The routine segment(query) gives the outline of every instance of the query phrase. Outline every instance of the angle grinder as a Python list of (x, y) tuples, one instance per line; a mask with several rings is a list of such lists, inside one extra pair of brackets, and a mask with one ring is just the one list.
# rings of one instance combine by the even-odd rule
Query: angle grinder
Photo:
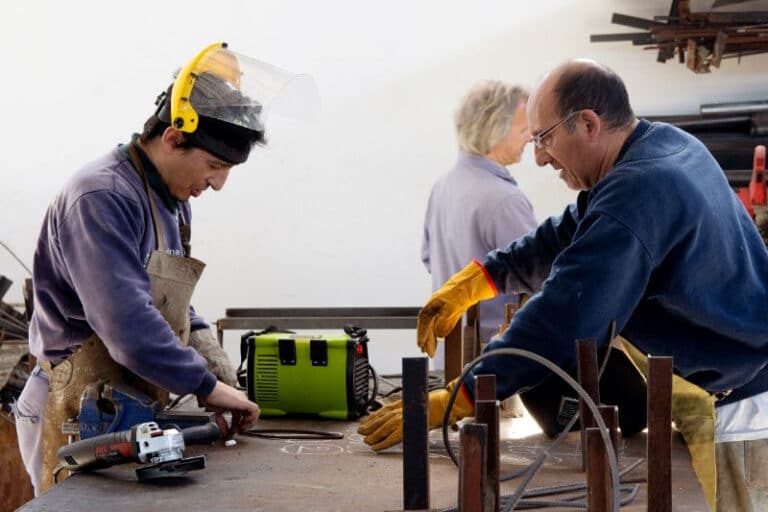
[(60, 448), (57, 453), (59, 464), (56, 469), (56, 475), (60, 470), (81, 471), (107, 468), (115, 465), (134, 462), (146, 465), (136, 469), (136, 477), (140, 481), (179, 476), (193, 470), (204, 469), (206, 461), (205, 455), (183, 458), (183, 452), (187, 444), (211, 444), (221, 437), (220, 429), (214, 422), (181, 430), (174, 428), (161, 429), (156, 422), (146, 422), (137, 425), (128, 430), (95, 436), (87, 439), (71, 443)]

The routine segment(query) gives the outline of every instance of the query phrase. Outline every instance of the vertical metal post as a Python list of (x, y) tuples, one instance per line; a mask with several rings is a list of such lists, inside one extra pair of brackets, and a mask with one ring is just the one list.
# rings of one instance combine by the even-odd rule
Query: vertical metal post
[(402, 358), (403, 432), (403, 486), (404, 510), (415, 510), (428, 509), (430, 504), (428, 454), (429, 447), (428, 438), (428, 359), (423, 357)]
[(610, 437), (612, 442), (612, 445), (618, 461), (620, 442), (618, 415), (618, 407), (613, 405), (600, 405), (598, 408), (601, 414), (601, 416), (609, 430)]
[(220, 347), (223, 347), (224, 333), (223, 329), (220, 324), (221, 323), (217, 321), (216, 327), (217, 335), (217, 339)]
[(485, 400), (496, 400), (496, 376), (493, 374), (474, 375), (475, 389), (474, 401)]
[(484, 341), (480, 339), (480, 315), (478, 305), (476, 304), (468, 309), (465, 315), (466, 320), (465, 325), (471, 329), (473, 335), (474, 343), (471, 355), (467, 360), (467, 354), (465, 354), (465, 360), (470, 361), (479, 355), (481, 351), (481, 342)]
[(505, 304), (505, 322), (507, 326), (510, 324), (514, 316), (517, 312), (519, 308), (519, 305), (513, 304)]
[(26, 278), (24, 281), (23, 290), (23, 294), (25, 306), (25, 316), (28, 321), (30, 320), (33, 312), (34, 306), (34, 297), (33, 280), (30, 278)]
[(445, 355), (444, 380), (446, 385), (450, 382), (455, 379), (461, 374), (463, 357), (462, 354), (462, 324), (460, 320), (451, 332), (445, 338)]
[(612, 485), (609, 475), (607, 453), (599, 427), (588, 427), (586, 433), (588, 455), (586, 459), (587, 463), (587, 502), (589, 512), (605, 512), (611, 509), (612, 503)]
[(498, 512), (500, 504), (499, 471), (500, 464), (499, 460), (500, 454), (499, 431), (499, 402), (495, 399), (491, 400), (475, 400), (475, 416), (477, 423), (483, 424), (487, 426), (487, 448), (486, 452), (487, 468), (487, 473), (484, 494), (484, 512)]
[(468, 423), (461, 428), (460, 437), (460, 457), (458, 503), (460, 512), (484, 512), (484, 502), (483, 497), (486, 487), (486, 454), (487, 426), (480, 424)]
[(474, 359), (479, 353), (479, 343), (476, 336), (474, 325), (466, 325), (463, 327), (462, 350), (462, 368)]
[(673, 363), (671, 357), (662, 357), (648, 356), (648, 384), (647, 407), (648, 426), (647, 449), (647, 475), (648, 495), (647, 510), (655, 512), (671, 512), (672, 508), (671, 473), (671, 420), (672, 374)]
[[(596, 404), (600, 403), (596, 344), (594, 339), (577, 339), (576, 343), (578, 367), (578, 377), (579, 383)], [(587, 466), (587, 446), (586, 429), (596, 426), (591, 412), (582, 399), (579, 399), (579, 414), (581, 430), (582, 464), (582, 471), (586, 470)]]

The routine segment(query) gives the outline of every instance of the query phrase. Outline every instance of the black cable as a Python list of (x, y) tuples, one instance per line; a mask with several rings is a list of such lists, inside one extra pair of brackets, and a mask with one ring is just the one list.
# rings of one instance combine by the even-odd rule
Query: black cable
[[(528, 466), (514, 472), (506, 474), (500, 476), (499, 481), (508, 481), (519, 477), (525, 474), (533, 467), (531, 477), (539, 470), (546, 458), (545, 453), (540, 453), (538, 458)], [(579, 416), (577, 411), (568, 423), (562, 430), (551, 444), (549, 450), (550, 452), (560, 446), (572, 429)], [(598, 374), (598, 381), (602, 376), (607, 365), (612, 347), (609, 342), (608, 348), (601, 364)], [(616, 322), (612, 320), (611, 328), (610, 340), (614, 340), (616, 328)]]
[[(592, 413), (606, 448), (614, 492), (612, 498), (612, 504), (611, 508), (614, 512), (618, 512), (619, 502), (619, 488), (618, 465), (616, 455), (613, 450), (608, 430), (602, 418), (596, 405), (587, 392), (568, 374), (549, 360), (535, 353), (521, 349), (509, 348), (492, 350), (480, 355), (466, 366), (457, 380), (461, 383), (471, 370), (482, 361), (491, 357), (503, 355), (519, 356), (537, 362), (550, 370), (566, 382), (570, 387), (574, 389)], [(450, 413), (460, 386), (454, 386), (449, 398), (443, 420), (443, 438), (449, 454), (454, 463), (458, 464), (450, 444), (447, 432), (447, 427), (449, 423)], [(510, 511), (520, 499), (525, 488), (532, 479), (535, 472), (528, 471), (525, 480), (520, 484), (510, 499), (508, 506), (503, 512)], [(540, 455), (541, 462), (536, 463), (536, 471), (549, 455), (549, 450), (545, 449)]]
[(343, 433), (298, 429), (252, 429), (239, 434), (241, 435), (251, 437), (268, 439), (289, 440), (293, 439), (300, 440), (335, 440), (344, 438)]
[(4, 242), (0, 241), (0, 246), (2, 246), (21, 266), (31, 277), (32, 274), (31, 270), (24, 264), (24, 263)]

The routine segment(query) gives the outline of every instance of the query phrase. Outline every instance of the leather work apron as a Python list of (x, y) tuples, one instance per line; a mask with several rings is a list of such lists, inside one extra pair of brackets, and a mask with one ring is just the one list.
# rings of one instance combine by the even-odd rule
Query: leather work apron
[[(42, 470), (40, 488), (41, 494), (53, 485), (58, 449), (68, 443), (68, 436), (62, 433), (62, 424), (76, 419), (79, 413), (80, 399), (87, 385), (98, 382), (114, 384), (125, 383), (148, 394), (165, 406), (168, 401), (168, 392), (147, 382), (113, 361), (101, 339), (95, 334), (83, 342), (79, 350), (67, 359), (52, 368), (50, 362), (41, 361), (40, 365), (49, 377), (49, 391), (43, 417)], [(193, 290), (206, 265), (201, 261), (188, 257), (165, 254), (165, 243), (155, 204), (144, 169), (135, 147), (131, 144), (128, 151), (131, 162), (143, 179), (145, 190), (149, 199), (156, 241), (156, 249), (151, 253), (146, 269), (150, 279), (152, 302), (184, 345), (188, 344), (190, 328), (189, 309)]]
[[(672, 384), (672, 419), (685, 441), (691, 457), (692, 465), (711, 510), (716, 510), (717, 480), (715, 442), (715, 397), (702, 388), (674, 374)], [(614, 343), (615, 347), (625, 352), (647, 379), (648, 373), (648, 358), (625, 338), (617, 337)]]

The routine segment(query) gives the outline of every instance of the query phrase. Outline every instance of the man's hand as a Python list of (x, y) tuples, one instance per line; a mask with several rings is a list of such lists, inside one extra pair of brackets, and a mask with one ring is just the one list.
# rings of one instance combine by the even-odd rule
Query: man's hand
[[(401, 399), (388, 405), (374, 412), (360, 423), (358, 433), (366, 436), (363, 440), (376, 451), (383, 450), (402, 442), (403, 432), (403, 405)], [(428, 424), (430, 429), (439, 428), (442, 424), (450, 395), (457, 381), (451, 381), (446, 388), (430, 392), (428, 398)], [(452, 424), (462, 418), (474, 414), (474, 405), (463, 385), (457, 394), (448, 422)]]
[(435, 354), (437, 337), (444, 337), (448, 335), (466, 310), (477, 302), (495, 297), (498, 293), (494, 284), (481, 263), (474, 259), (470, 264), (454, 275), (436, 292), (432, 295), (419, 314), (417, 324), (417, 342), (420, 349), (431, 357)]
[(235, 433), (241, 433), (248, 430), (254, 426), (258, 419), (260, 412), (259, 408), (257, 404), (248, 400), (244, 393), (218, 380), (212, 392), (208, 395), (203, 397), (199, 397), (205, 408), (211, 411), (219, 413), (231, 411), (232, 415), (232, 423), (228, 432), (222, 432), (223, 436)]
[(230, 386), (237, 386), (236, 370), (210, 328), (204, 328), (190, 332), (189, 345), (205, 358), (208, 364), (208, 370), (216, 376), (218, 380)]

